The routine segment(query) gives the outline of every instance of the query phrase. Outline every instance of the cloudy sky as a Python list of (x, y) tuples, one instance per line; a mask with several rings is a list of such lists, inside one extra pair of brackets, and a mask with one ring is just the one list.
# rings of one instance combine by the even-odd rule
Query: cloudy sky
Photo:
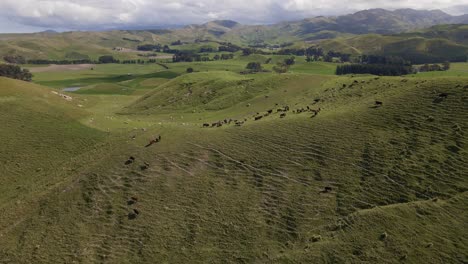
[(389, 9), (404, 8), (427, 9), (441, 9), (455, 15), (468, 13), (468, 0), (357, 0), (353, 1), (339, 0), (14, 0), (0, 0), (0, 32), (27, 32), (40, 31), (45, 29), (64, 30), (98, 30), (116, 28), (148, 28), (172, 25), (181, 25), (204, 22), (217, 19), (231, 19), (247, 24), (269, 23), (287, 20), (294, 20), (319, 15), (337, 15), (370, 8), (384, 8)]

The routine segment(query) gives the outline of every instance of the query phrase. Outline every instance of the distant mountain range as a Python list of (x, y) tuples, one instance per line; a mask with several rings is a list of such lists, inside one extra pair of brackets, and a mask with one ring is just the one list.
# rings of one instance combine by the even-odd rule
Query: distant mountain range
[(326, 39), (335, 37), (344, 34), (367, 34), (371, 33), (382, 34), (392, 34), (406, 32), (443, 24), (468, 24), (468, 14), (460, 16), (452, 16), (440, 10), (425, 10), (403, 9), (392, 11), (381, 9), (371, 9), (357, 12), (353, 14), (335, 17), (326, 17), (322, 16), (296, 21), (291, 21), (268, 25), (242, 25), (234, 21), (226, 20), (213, 21), (202, 25), (191, 25), (184, 28), (186, 31), (191, 30), (198, 35), (212, 35), (217, 38), (223, 38), (231, 40), (236, 40), (236, 36), (239, 37), (238, 41), (251, 43), (275, 40), (287, 37), (295, 39), (306, 40)]
[(343, 16), (331, 17), (322, 16), (296, 21), (283, 22), (270, 25), (245, 25), (229, 20), (218, 20), (199, 25), (190, 25), (179, 28), (142, 30), (133, 29), (104, 31), (81, 31), (57, 33), (49, 31), (31, 34), (0, 34), (0, 58), (7, 54), (20, 54), (28, 58), (55, 59), (71, 59), (94, 58), (103, 54), (112, 54), (124, 59), (134, 57), (131, 53), (116, 53), (114, 47), (122, 47), (128, 49), (136, 49), (139, 44), (170, 44), (179, 40), (183, 43), (203, 42), (200, 44), (175, 48), (197, 51), (204, 42), (230, 42), (241, 46), (282, 45), (294, 48), (304, 48), (315, 44), (327, 51), (338, 51), (354, 55), (365, 54), (393, 54), (402, 56), (416, 62), (426, 61), (429, 55), (434, 61), (463, 59), (468, 53), (468, 15), (453, 16), (439, 10), (424, 10), (402, 9), (391, 11), (380, 9), (370, 9)]

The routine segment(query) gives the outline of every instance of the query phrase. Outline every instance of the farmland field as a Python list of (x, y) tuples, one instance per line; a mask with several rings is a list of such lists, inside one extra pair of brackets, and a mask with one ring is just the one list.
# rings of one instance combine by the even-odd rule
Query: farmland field
[[(454, 63), (448, 72), (428, 73), (399, 77), (382, 77), (363, 75), (337, 77), (333, 75), (336, 64), (319, 62), (308, 63), (300, 61), (283, 75), (268, 72), (241, 74), (248, 60), (242, 58), (224, 62), (168, 63), (168, 69), (153, 64), (137, 66), (115, 64), (95, 65), (94, 69), (41, 71), (34, 72), (33, 84), (0, 77), (0, 98), (2, 133), (7, 144), (2, 147), (0, 211), (0, 263), (48, 263), (56, 261), (90, 263), (156, 263), (256, 262), (289, 263), (346, 262), (395, 263), (402, 259), (409, 263), (460, 263), (467, 260), (468, 244), (466, 236), (467, 178), (467, 105), (468, 63)], [(66, 100), (60, 96), (61, 89), (73, 86), (82, 87), (75, 92), (67, 93), (72, 99)], [(150, 141), (160, 135), (162, 140), (147, 147)], [(447, 99), (439, 99), (439, 93), (449, 93)], [(382, 107), (375, 107), (375, 100), (384, 102)], [(194, 73), (185, 73), (188, 67), (194, 68)], [(15, 109), (15, 115), (8, 114), (8, 109)], [(318, 112), (297, 110), (308, 108)]]

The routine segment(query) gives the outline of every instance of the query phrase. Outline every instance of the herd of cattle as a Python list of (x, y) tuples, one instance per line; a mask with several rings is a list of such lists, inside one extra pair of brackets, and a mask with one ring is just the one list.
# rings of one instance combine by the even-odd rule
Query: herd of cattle
[[(258, 112), (252, 116), (252, 120), (256, 121), (260, 120), (273, 114), (279, 114), (280, 118), (285, 118), (288, 112), (290, 112), (291, 110), (289, 106), (284, 106), (275, 110), (274, 109), (270, 109), (263, 113)], [(208, 128), (221, 127), (225, 125), (235, 124), (237, 126), (241, 126), (248, 121), (247, 117), (241, 120), (229, 118), (212, 123), (204, 123), (201, 127)], [(321, 112), (321, 108), (316, 109), (312, 109), (309, 105), (305, 107), (299, 108), (292, 111), (293, 114), (312, 113), (311, 119), (316, 116)], [(316, 103), (320, 100), (318, 99), (314, 101)]]

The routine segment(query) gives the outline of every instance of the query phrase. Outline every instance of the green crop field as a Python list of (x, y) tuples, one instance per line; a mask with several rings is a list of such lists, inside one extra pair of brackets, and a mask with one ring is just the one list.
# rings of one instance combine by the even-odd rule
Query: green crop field
[[(0, 77), (0, 130), (3, 138), (0, 167), (0, 263), (464, 263), (468, 262), (468, 213), (468, 154), (468, 63), (452, 63), (450, 70), (395, 77), (382, 77), (370, 75), (334, 76), (337, 63), (307, 62), (300, 56), (286, 74), (278, 74), (271, 71), (274, 65), (288, 56), (264, 55), (238, 56), (225, 61), (166, 63), (168, 69), (156, 64), (133, 65), (115, 64), (99, 64), (85, 69), (71, 70), (66, 67), (35, 72), (31, 83)], [(269, 57), (273, 60), (263, 66), (266, 71), (253, 74), (243, 74), (247, 63), (253, 61), (264, 63)], [(63, 92), (62, 88), (80, 87), (76, 92)], [(162, 141), (148, 144), (160, 135)], [(182, 48), (193, 49), (192, 45), (185, 44)]]

